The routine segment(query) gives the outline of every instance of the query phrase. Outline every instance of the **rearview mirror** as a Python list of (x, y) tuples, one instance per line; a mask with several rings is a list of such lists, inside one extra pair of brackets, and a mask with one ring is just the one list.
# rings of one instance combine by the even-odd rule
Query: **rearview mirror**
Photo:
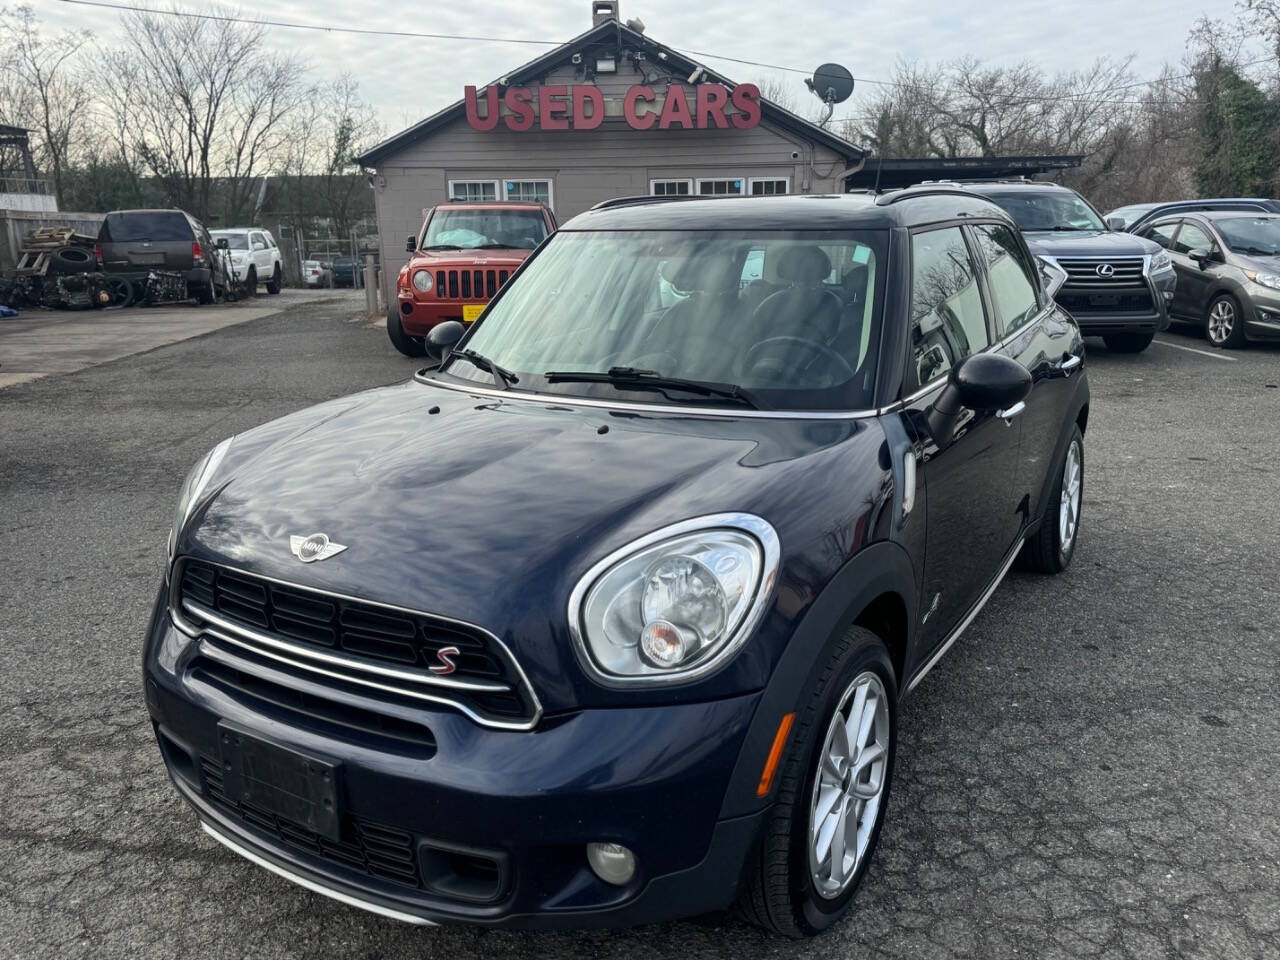
[(1032, 374), (1019, 362), (999, 353), (973, 354), (951, 369), (947, 383), (927, 414), (928, 428), (938, 446), (942, 447), (950, 441), (961, 412), (965, 408), (976, 411), (1009, 411), (1010, 419), (1014, 414), (1014, 408), (1028, 396), (1032, 387)]
[(1108, 229), (1112, 231), (1123, 232), (1126, 226), (1126, 222), (1124, 218), (1116, 216), (1108, 216), (1105, 222)]
[(416, 251), (417, 243), (417, 237), (410, 235), (406, 241), (406, 251), (411, 253)]
[(429, 331), (425, 343), (428, 355), (440, 363), (444, 360), (460, 340), (467, 330), (461, 322), (454, 320), (439, 323)]

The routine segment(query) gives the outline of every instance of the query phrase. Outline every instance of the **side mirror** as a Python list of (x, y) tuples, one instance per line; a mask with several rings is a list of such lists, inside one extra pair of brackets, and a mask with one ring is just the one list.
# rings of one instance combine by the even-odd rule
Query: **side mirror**
[(221, 237), (216, 240), (216, 248), (225, 250), (229, 248), (229, 243), (228, 239), (224, 237)]
[(1123, 232), (1126, 226), (1126, 222), (1124, 218), (1116, 216), (1108, 216), (1105, 221), (1107, 228), (1112, 231), (1119, 232)]
[(951, 370), (946, 385), (927, 414), (928, 428), (938, 446), (943, 447), (950, 441), (960, 414), (965, 408), (977, 411), (994, 411), (1011, 410), (1026, 398), (1032, 387), (1032, 375), (1022, 364), (1003, 354), (982, 353), (971, 355)]
[(410, 235), (406, 241), (406, 251), (411, 253), (416, 251), (417, 245), (417, 237)]
[(467, 330), (461, 322), (454, 320), (450, 320), (438, 324), (430, 330), (426, 338), (426, 348), (429, 355), (438, 362), (443, 361), (457, 344)]
[(266, 246), (265, 242), (261, 241), (253, 241), (253, 248), (255, 251), (260, 250), (265, 250)]

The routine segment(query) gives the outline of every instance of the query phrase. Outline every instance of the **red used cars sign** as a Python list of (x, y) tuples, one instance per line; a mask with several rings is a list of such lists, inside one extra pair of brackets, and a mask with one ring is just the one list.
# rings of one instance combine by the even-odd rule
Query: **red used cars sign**
[[(493, 85), (478, 90), (473, 86), (464, 87), (467, 122), (476, 130), (493, 131), (501, 121), (511, 131), (591, 130), (599, 127), (605, 118), (605, 101), (601, 90), (594, 85), (579, 84), (532, 87), (509, 87), (501, 92)], [(679, 84), (669, 84), (659, 106), (659, 92), (649, 85), (639, 84), (628, 87), (623, 98), (623, 117), (633, 130), (666, 129), (754, 128), (761, 122), (760, 92), (756, 84), (738, 84), (732, 91), (720, 83), (704, 83), (689, 87)], [(479, 111), (482, 99), (485, 105), (484, 115)]]

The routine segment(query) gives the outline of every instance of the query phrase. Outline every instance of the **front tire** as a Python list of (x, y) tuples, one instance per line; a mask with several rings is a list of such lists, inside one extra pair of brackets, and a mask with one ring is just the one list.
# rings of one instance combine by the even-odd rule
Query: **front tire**
[(426, 350), (423, 338), (411, 336), (404, 332), (400, 317), (397, 310), (393, 307), (387, 314), (387, 328), (389, 339), (399, 352), (408, 357), (421, 357), (426, 355)]
[(748, 867), (739, 908), (747, 920), (778, 934), (797, 939), (821, 933), (845, 917), (875, 851), (886, 812), (896, 751), (897, 685), (888, 650), (877, 635), (855, 625), (829, 651), (827, 663), (798, 718), (795, 737), (779, 775), (777, 798)]
[(1047, 499), (1036, 534), (1027, 540), (1022, 551), (1023, 566), (1035, 571), (1048, 574), (1058, 574), (1070, 565), (1078, 542), (1083, 494), (1084, 462), (1082, 434), (1078, 424), (1073, 424), (1071, 437), (1062, 461), (1056, 470), (1057, 478)]
[(1220, 348), (1234, 349), (1244, 346), (1246, 341), (1243, 318), (1239, 304), (1234, 297), (1228, 294), (1221, 294), (1210, 303), (1205, 322), (1206, 337), (1213, 346)]
[(1145, 332), (1143, 333), (1121, 333), (1104, 335), (1103, 340), (1109, 350), (1115, 353), (1135, 354), (1143, 351), (1150, 345), (1154, 338), (1154, 332)]
[(266, 292), (270, 295), (278, 295), (281, 291), (282, 285), (280, 264), (276, 262), (272, 276), (266, 283)]

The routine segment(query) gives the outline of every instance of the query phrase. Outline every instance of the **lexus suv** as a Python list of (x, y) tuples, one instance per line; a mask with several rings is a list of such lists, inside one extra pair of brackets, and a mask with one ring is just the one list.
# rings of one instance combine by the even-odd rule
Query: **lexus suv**
[(871, 195), (611, 200), (575, 218), (543, 244), (472, 326), (445, 320), (427, 338), (435, 359), (406, 382), (331, 401), (223, 440), (195, 465), (182, 488), (144, 653), (145, 698), (168, 774), (208, 834), (234, 852), (317, 893), (403, 921), (521, 927), (622, 926), (739, 906), (751, 920), (788, 937), (814, 936), (844, 917), (872, 858), (890, 801), (902, 698), (915, 691), (982, 608), (1015, 560), (1049, 574), (1068, 568), (1079, 541), (1089, 389), (1079, 328), (1043, 290), (1036, 265), (1011, 217), (970, 191), (937, 187)]
[(247, 295), (256, 295), (258, 283), (264, 284), (268, 294), (279, 294), (283, 286), (284, 276), (281, 264), (281, 253), (270, 231), (257, 228), (228, 228), (212, 231), (211, 235), (215, 241), (226, 238), (235, 281), (243, 284)]
[(557, 227), (549, 207), (537, 202), (475, 202), (453, 201), (430, 209), (418, 234), (407, 238), (406, 248), (412, 255), (397, 277), (397, 299), (388, 312), (387, 327), (392, 344), (404, 355), (415, 357), (425, 356), (424, 336), (436, 325), (452, 319), (471, 324), (531, 252)]
[(1157, 244), (1121, 231), (1110, 231), (1097, 210), (1075, 191), (1057, 184), (1027, 181), (971, 183), (966, 187), (992, 200), (1006, 210), (1019, 225), (1032, 252), (1058, 272), (1057, 302), (1070, 312), (1084, 334), (1101, 336), (1110, 351), (1121, 353), (1139, 353), (1151, 343), (1155, 333), (1169, 327), (1168, 304), (1173, 299), (1176, 277), (1170, 258)]

